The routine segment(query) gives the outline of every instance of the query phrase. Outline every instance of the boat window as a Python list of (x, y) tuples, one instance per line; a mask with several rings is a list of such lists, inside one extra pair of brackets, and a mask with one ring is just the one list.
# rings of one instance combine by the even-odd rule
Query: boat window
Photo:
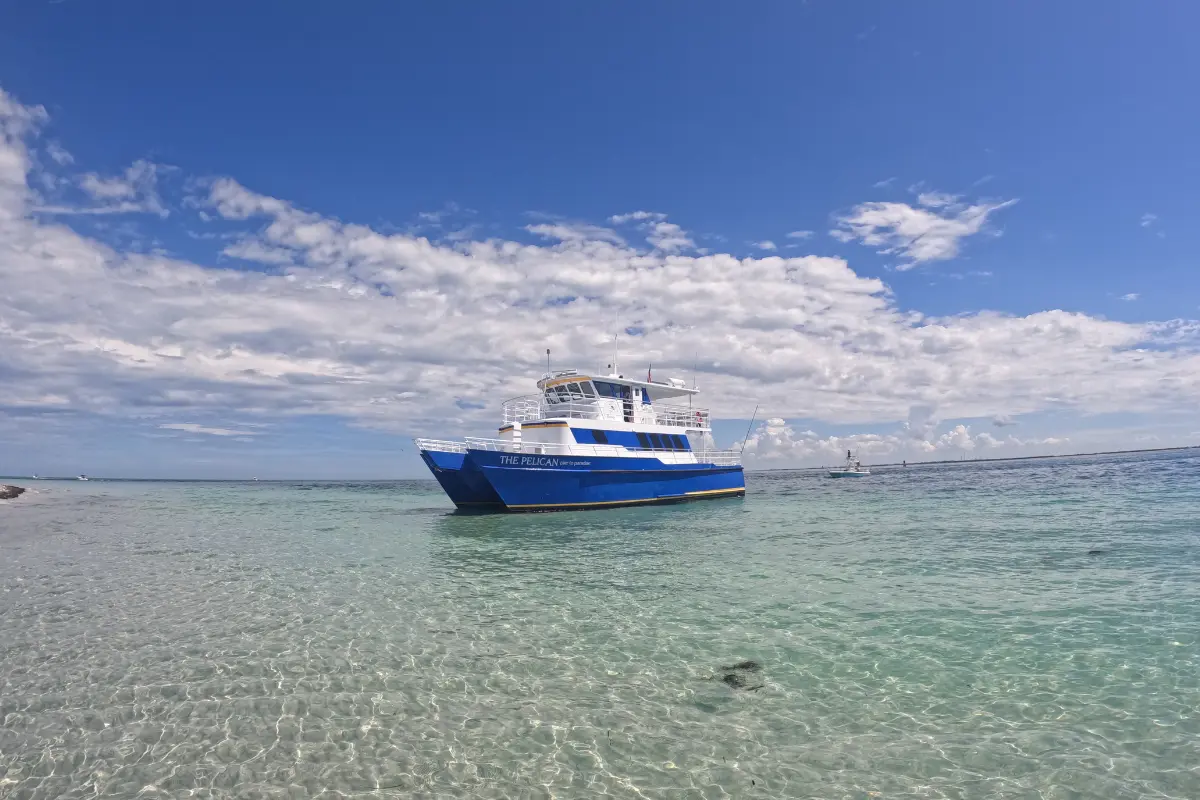
[(651, 443), (646, 434), (642, 432), (636, 432), (636, 436), (638, 440), (640, 447), (644, 449), (651, 449)]
[(679, 435), (675, 434), (670, 434), (671, 437), (674, 443), (676, 449), (686, 451), (688, 447), (685, 439)]
[(553, 388), (558, 396), (559, 402), (569, 402), (571, 398), (570, 394), (564, 386), (560, 385)]
[(617, 398), (621, 397), (618, 385), (602, 381), (595, 381), (595, 387), (599, 396)]
[(665, 449), (664, 445), (658, 433), (650, 433), (649, 437), (653, 445), (654, 449)]
[(589, 398), (596, 397), (595, 393), (590, 382), (584, 382), (579, 385), (581, 388), (583, 395)]
[(553, 404), (557, 402), (557, 396), (552, 389), (545, 389), (545, 399), (548, 404)]
[(650, 405), (651, 401), (650, 394), (648, 390), (643, 388), (641, 391), (642, 397), (642, 403), (646, 405)]
[(580, 383), (572, 383), (566, 385), (569, 392), (573, 399), (581, 399), (583, 395), (582, 389)]
[(606, 432), (602, 430), (593, 430), (592, 433), (596, 443), (603, 444), (608, 444), (608, 440)]

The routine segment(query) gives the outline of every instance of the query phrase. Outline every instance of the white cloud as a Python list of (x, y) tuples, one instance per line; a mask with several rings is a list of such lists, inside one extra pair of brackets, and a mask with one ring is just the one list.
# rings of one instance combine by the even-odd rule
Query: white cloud
[(137, 160), (121, 176), (103, 177), (93, 172), (83, 173), (78, 179), (78, 187), (91, 198), (93, 204), (85, 206), (55, 205), (44, 205), (37, 208), (40, 213), (63, 215), (82, 214), (87, 215), (141, 213), (152, 213), (165, 218), (170, 214), (158, 194), (157, 183), (162, 167), (149, 161)]
[(1012, 419), (1009, 415), (1003, 414), (994, 416), (991, 423), (996, 427), (1008, 427), (1017, 425), (1018, 423)]
[(959, 196), (940, 192), (923, 192), (918, 194), (917, 200), (918, 204), (929, 208), (934, 208), (953, 207), (958, 205)]
[(897, 178), (893, 176), (883, 180), (881, 180), (873, 184), (873, 188), (886, 188), (890, 186)]
[(175, 430), (197, 434), (202, 434), (221, 437), (252, 437), (260, 434), (256, 431), (228, 429), (224, 428), (209, 427), (193, 423), (169, 423), (157, 425), (159, 429)]
[(766, 251), (775, 251), (778, 249), (776, 244), (772, 241), (768, 240), (764, 240), (750, 243), (755, 248)]
[(897, 268), (908, 269), (925, 262), (950, 259), (958, 254), (963, 239), (981, 232), (993, 213), (1014, 204), (1015, 200), (962, 206), (952, 196), (928, 191), (919, 195), (918, 202), (929, 208), (917, 208), (900, 202), (872, 202), (859, 205), (849, 213), (837, 219), (837, 227), (829, 233), (842, 242), (857, 240), (864, 245), (878, 248), (881, 253), (898, 255), (906, 261)]
[[(226, 253), (267, 264), (270, 270), (216, 268), (112, 246), (34, 213), (36, 172), (28, 147), (46, 115), (0, 93), (0, 257), (4, 278), (0, 311), (0, 408), (65, 409), (75, 413), (170, 422), (185, 413), (192, 419), (276, 419), (282, 415), (334, 415), (361, 425), (433, 435), (488, 431), (503, 399), (530, 391), (546, 349), (586, 370), (609, 361), (614, 328), (637, 325), (640, 335), (621, 342), (622, 364), (654, 363), (655, 373), (689, 372), (698, 359), (699, 385), (717, 417), (744, 417), (755, 401), (771, 419), (803, 417), (846, 424), (909, 424), (896, 441), (937, 446), (930, 422), (1042, 411), (1186, 413), (1200, 390), (1200, 323), (1189, 321), (1131, 324), (1056, 309), (1017, 317), (988, 310), (940, 318), (903, 309), (882, 281), (857, 274), (842, 258), (753, 258), (681, 252), (686, 233), (650, 227), (636, 228), (662, 240), (651, 249), (622, 244), (609, 228), (552, 222), (554, 241), (529, 243), (496, 238), (439, 243), (408, 233), (388, 233), (302, 209), (224, 178), (212, 181), (196, 200), (239, 234)], [(636, 212), (609, 224), (672, 225), (657, 212)]]
[(811, 238), (814, 234), (814, 232), (810, 230), (795, 230), (797, 231), (792, 231), (786, 234), (787, 238), (804, 240)]
[(646, 240), (656, 250), (665, 253), (676, 253), (686, 250), (694, 250), (696, 245), (687, 233), (678, 225), (666, 221), (666, 215), (659, 212), (651, 212), (643, 210), (611, 216), (608, 220), (610, 224), (619, 225), (635, 222), (646, 232)]
[(1139, 293), (1128, 293), (1121, 296), (1120, 299), (1124, 301), (1135, 301), (1139, 299), (1140, 295)]
[(666, 222), (656, 222), (651, 224), (647, 239), (656, 249), (666, 253), (674, 253), (689, 249), (693, 249), (695, 245), (691, 238), (685, 233), (681, 227), (675, 224)]
[(666, 215), (658, 212), (640, 211), (610, 216), (608, 221), (612, 224), (617, 225), (624, 224), (633, 221), (641, 221), (652, 220), (661, 221), (666, 219)]
[(1147, 212), (1142, 215), (1139, 223), (1141, 227), (1150, 227), (1157, 221), (1157, 215)]
[[(948, 432), (942, 435), (933, 446), (936, 448), (957, 450), (966, 452), (974, 449), (976, 445), (975, 439), (971, 435), (968, 427), (962, 424), (958, 424)], [(985, 433), (988, 441), (994, 441), (990, 435)]]
[(74, 158), (69, 152), (56, 142), (50, 141), (46, 147), (46, 152), (49, 157), (60, 166), (67, 166), (74, 163)]
[(526, 226), (526, 230), (544, 238), (561, 241), (565, 243), (602, 242), (622, 246), (626, 244), (623, 238), (612, 229), (585, 223), (543, 223)]
[(960, 423), (938, 436), (931, 427), (924, 436), (913, 437), (910, 429), (897, 434), (857, 434), (823, 437), (810, 430), (797, 431), (782, 418), (772, 418), (759, 425), (747, 441), (745, 450), (746, 464), (751, 467), (832, 465), (844, 459), (848, 449), (865, 463), (893, 463), (904, 461), (956, 460), (963, 457), (990, 458), (1049, 454), (1049, 449), (1070, 441), (1063, 437), (1024, 440), (1011, 436), (1000, 439), (987, 432), (972, 434), (969, 425)]

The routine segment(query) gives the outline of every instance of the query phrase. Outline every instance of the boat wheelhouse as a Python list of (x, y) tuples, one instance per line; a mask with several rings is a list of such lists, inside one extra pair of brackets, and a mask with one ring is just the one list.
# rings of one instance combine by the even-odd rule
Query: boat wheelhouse
[(547, 373), (537, 382), (538, 393), (505, 401), (497, 438), (466, 438), (463, 442), (416, 439), (418, 451), (452, 501), (461, 508), (506, 511), (529, 511), (604, 507), (744, 495), (745, 487), (739, 451), (715, 449), (708, 410), (691, 405), (697, 391), (678, 379), (639, 381), (619, 375), (590, 376), (571, 369)]

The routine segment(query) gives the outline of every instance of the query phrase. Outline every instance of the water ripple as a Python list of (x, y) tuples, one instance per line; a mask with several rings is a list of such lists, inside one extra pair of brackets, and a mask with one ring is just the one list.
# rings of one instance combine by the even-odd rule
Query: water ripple
[[(429, 482), (248, 484), (46, 483), (35, 502), (0, 509), (0, 798), (182, 797), (882, 797), (1200, 797), (1200, 459), (1176, 455), (881, 470), (868, 481), (838, 483), (807, 472), (751, 475), (747, 498), (665, 508), (502, 517), (455, 515)], [(745, 660), (761, 666), (729, 681), (729, 667)]]

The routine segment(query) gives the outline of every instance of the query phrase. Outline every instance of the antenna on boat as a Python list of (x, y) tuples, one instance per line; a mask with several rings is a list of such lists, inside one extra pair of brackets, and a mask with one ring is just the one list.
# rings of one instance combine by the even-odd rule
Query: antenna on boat
[(748, 440), (757, 412), (759, 406), (756, 403), (756, 406), (746, 433), (740, 452), (744, 452), (744, 449)]
[(546, 370), (548, 376), (551, 372), (550, 361), (550, 356), (551, 352), (550, 348), (546, 348), (546, 353), (547, 366)]

